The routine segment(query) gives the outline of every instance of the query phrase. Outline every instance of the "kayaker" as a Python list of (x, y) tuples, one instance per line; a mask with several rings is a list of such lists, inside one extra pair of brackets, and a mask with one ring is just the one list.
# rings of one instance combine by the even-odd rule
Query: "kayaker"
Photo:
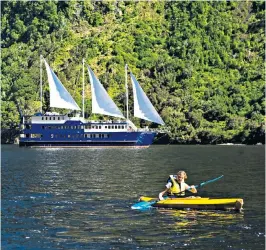
[(193, 193), (197, 193), (197, 190), (194, 185), (190, 186), (189, 185), (185, 183), (185, 179), (187, 179), (187, 175), (185, 171), (179, 171), (176, 176), (172, 175), (171, 174), (166, 185), (166, 189), (160, 193), (159, 194), (159, 199), (162, 200), (164, 199), (163, 196), (166, 192), (168, 196), (181, 197), (185, 195), (185, 190), (188, 190)]

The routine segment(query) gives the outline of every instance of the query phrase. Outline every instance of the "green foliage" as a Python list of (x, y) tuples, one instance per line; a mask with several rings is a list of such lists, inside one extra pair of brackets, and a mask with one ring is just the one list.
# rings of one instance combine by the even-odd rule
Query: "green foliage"
[[(32, 114), (40, 109), (39, 84), (39, 56), (43, 55), (79, 105), (82, 105), (82, 57), (90, 65), (121, 110), (125, 109), (124, 65), (127, 63), (134, 74), (169, 128), (169, 138), (172, 143), (215, 143), (232, 142), (251, 143), (264, 142), (265, 92), (264, 44), (265, 6), (262, 1), (165, 1), (63, 1), (43, 1), (4, 1), (1, 6), (2, 78), (2, 106), (2, 129), (18, 128), (20, 117), (19, 113)], [(86, 100), (85, 104), (86, 116), (90, 116), (91, 105), (89, 81), (86, 73)], [(157, 126), (132, 117), (133, 111), (132, 90), (130, 85), (130, 118), (138, 125), (145, 125)], [(44, 84), (44, 110), (50, 110), (47, 79), (43, 76)], [(97, 119), (95, 115), (89, 118)]]

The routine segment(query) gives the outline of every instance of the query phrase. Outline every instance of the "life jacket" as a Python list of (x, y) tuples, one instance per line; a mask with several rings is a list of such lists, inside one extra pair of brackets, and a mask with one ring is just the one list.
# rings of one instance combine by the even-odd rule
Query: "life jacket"
[[(185, 184), (184, 182), (180, 183), (178, 183), (176, 179), (175, 179), (173, 175), (170, 175), (169, 178), (172, 183), (172, 185), (168, 192), (170, 196), (171, 195), (184, 196), (185, 194)], [(180, 193), (181, 192), (183, 193)]]

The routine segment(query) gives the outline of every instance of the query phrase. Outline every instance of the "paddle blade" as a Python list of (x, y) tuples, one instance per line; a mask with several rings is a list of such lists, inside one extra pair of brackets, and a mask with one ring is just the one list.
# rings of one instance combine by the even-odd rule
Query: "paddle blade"
[(155, 205), (156, 201), (150, 202), (142, 201), (140, 202), (139, 202), (131, 206), (131, 209), (140, 210), (146, 210), (151, 208), (154, 203)]

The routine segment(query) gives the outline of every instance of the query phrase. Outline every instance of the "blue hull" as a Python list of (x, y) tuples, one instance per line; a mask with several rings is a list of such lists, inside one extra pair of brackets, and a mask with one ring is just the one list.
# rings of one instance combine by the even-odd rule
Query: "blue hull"
[[(147, 131), (114, 131), (114, 129), (110, 131), (103, 129), (103, 127), (110, 126), (116, 127), (124, 125), (127, 123), (112, 123), (108, 124), (98, 123), (88, 123), (84, 124), (80, 121), (68, 121), (59, 124), (55, 123), (51, 124), (44, 123), (32, 124), (33, 123), (24, 124), (25, 128), (22, 130), (24, 137), (20, 137), (19, 145), (29, 147), (147, 147), (151, 145), (156, 134), (155, 132)], [(84, 129), (87, 126), (95, 126), (102, 127), (97, 131), (93, 130), (93, 131)]]

